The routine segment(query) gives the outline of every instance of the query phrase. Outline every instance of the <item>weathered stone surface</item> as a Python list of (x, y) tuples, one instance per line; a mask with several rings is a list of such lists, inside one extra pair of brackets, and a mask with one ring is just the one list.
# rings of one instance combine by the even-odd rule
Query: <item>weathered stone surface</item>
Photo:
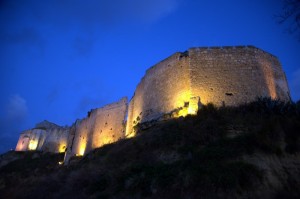
[(87, 153), (93, 149), (103, 146), (105, 144), (113, 143), (120, 139), (125, 137), (125, 120), (127, 109), (127, 98), (125, 97), (116, 102), (105, 106), (104, 107), (92, 110), (88, 113), (88, 117), (81, 120), (77, 120), (71, 128), (70, 133), (68, 140), (69, 145), (67, 151), (65, 158), (66, 163), (72, 156), (77, 155), (83, 155)]
[(270, 97), (274, 99), (280, 99), (285, 101), (289, 100), (289, 91), (285, 75), (277, 58), (272, 55), (252, 46), (241, 47), (221, 48), (194, 48), (189, 50), (190, 59), (191, 83), (191, 92), (193, 96), (199, 96), (203, 104), (211, 102), (217, 105), (236, 105), (247, 102), (253, 101), (257, 97)]
[(140, 123), (156, 119), (176, 109), (182, 108), (178, 115), (193, 114), (197, 112), (198, 108), (201, 104), (213, 103), (218, 106), (228, 105), (233, 106), (252, 101), (259, 97), (269, 97), (286, 101), (290, 100), (290, 96), (286, 78), (279, 61), (276, 57), (264, 51), (252, 46), (236, 46), (234, 47), (212, 47), (192, 48), (183, 53), (176, 53), (168, 58), (157, 64), (149, 69), (136, 88), (134, 95), (129, 104), (126, 136), (130, 137), (135, 135), (134, 126)]
[(210, 47), (192, 48), (182, 53), (176, 53), (148, 69), (138, 85), (128, 106), (126, 97), (116, 102), (90, 111), (87, 117), (81, 120), (77, 120), (70, 128), (62, 127), (46, 121), (37, 124), (36, 128), (22, 132), (15, 151), (36, 150), (55, 152), (66, 152), (65, 157), (66, 163), (73, 155), (83, 155), (95, 148), (114, 142), (122, 138), (135, 136), (137, 128), (148, 128), (156, 122), (189, 114), (196, 114), (199, 107), (203, 104), (212, 103), (218, 106), (233, 106), (252, 101), (259, 97), (269, 97), (286, 101), (290, 100), (290, 96), (286, 78), (279, 61), (276, 57), (262, 50), (252, 46), (229, 46), (224, 47)]
[(176, 108), (184, 106), (184, 102), (189, 100), (190, 92), (189, 63), (189, 58), (187, 54), (175, 53), (175, 54), (147, 70), (146, 74), (136, 88), (134, 95), (130, 102), (128, 110), (128, 116), (126, 132), (126, 136), (134, 136), (133, 127), (138, 123), (160, 118), (162, 116), (166, 113), (170, 112)]
[(47, 121), (44, 121), (38, 124), (37, 124), (35, 128), (22, 132), (20, 136), (15, 150), (18, 151), (36, 150), (41, 151), (57, 153), (60, 152), (65, 152), (67, 145), (67, 140), (69, 133), (69, 128), (67, 127), (61, 127), (53, 123), (51, 123)]

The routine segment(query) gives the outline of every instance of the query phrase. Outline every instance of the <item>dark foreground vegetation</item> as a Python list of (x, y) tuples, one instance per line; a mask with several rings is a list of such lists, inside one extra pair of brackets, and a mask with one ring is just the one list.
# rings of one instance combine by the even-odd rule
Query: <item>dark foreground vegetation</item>
[(63, 159), (63, 154), (56, 155), (37, 152), (30, 152), (22, 153), (10, 152), (1, 156), (18, 156), (15, 160), (0, 168), (0, 198), (120, 198), (124, 199), (145, 198), (161, 198), (168, 199), (185, 198), (189, 199), (196, 198), (272, 198), (276, 199), (283, 198), (291, 199), (300, 197), (300, 103), (285, 103), (268, 99), (259, 99), (255, 102), (235, 108), (229, 107), (217, 108), (210, 104), (201, 108), (196, 116), (191, 116), (160, 122), (148, 129), (140, 130), (137, 137), (117, 142), (95, 150), (80, 160), (73, 160), (71, 166), (62, 166), (57, 163)]

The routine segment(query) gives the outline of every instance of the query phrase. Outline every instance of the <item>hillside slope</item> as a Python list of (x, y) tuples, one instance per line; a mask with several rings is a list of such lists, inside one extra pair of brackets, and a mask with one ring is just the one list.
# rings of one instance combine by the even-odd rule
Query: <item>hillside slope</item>
[(138, 135), (134, 138), (119, 141), (95, 150), (88, 154), (82, 159), (74, 158), (69, 166), (57, 165), (63, 158), (63, 154), (54, 154), (33, 152), (19, 153), (14, 154), (19, 157), (0, 168), (0, 198), (131, 198), (255, 198), (300, 198), (300, 104), (285, 104), (281, 102), (267, 99), (260, 99), (255, 102), (235, 108), (225, 107), (217, 109), (211, 104), (202, 107), (196, 116), (191, 116), (155, 123), (142, 124), (138, 126)]

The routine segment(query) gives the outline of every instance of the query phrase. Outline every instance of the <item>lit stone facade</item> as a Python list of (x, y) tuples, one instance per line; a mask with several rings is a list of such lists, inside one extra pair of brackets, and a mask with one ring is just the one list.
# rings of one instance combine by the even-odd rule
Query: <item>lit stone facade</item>
[(192, 48), (183, 53), (176, 53), (147, 70), (146, 74), (138, 85), (132, 98), (129, 105), (126, 135), (130, 137), (135, 135), (134, 127), (136, 124), (159, 119), (175, 110), (180, 110), (177, 114), (182, 115), (196, 113), (200, 104), (212, 103), (218, 106), (234, 106), (255, 100), (258, 97), (269, 97), (286, 101), (290, 100), (290, 96), (286, 78), (280, 63), (276, 57), (264, 51), (252, 46), (236, 46), (230, 47)]
[(103, 146), (103, 145), (115, 142), (125, 137), (125, 121), (127, 109), (127, 98), (125, 97), (116, 102), (105, 106), (104, 107), (92, 110), (88, 113), (88, 117), (81, 120), (77, 120), (71, 128), (68, 140), (69, 145), (65, 157), (66, 163), (73, 155), (81, 156), (87, 153), (93, 149)]
[(44, 122), (37, 124), (35, 128), (22, 132), (20, 136), (15, 150), (18, 151), (36, 150), (41, 151), (57, 153), (66, 151), (67, 144), (67, 140), (69, 133), (69, 128), (67, 127), (61, 127), (47, 121), (44, 121)]
[(199, 107), (202, 104), (212, 103), (218, 106), (234, 106), (252, 101), (259, 97), (269, 97), (286, 101), (290, 100), (289, 90), (286, 78), (279, 61), (276, 57), (262, 50), (252, 46), (235, 46), (231, 47), (210, 47), (192, 48), (183, 53), (176, 53), (148, 69), (138, 85), (132, 98), (127, 104), (127, 98), (123, 98), (117, 102), (91, 111), (86, 118), (76, 121), (71, 127), (64, 130), (60, 128), (38, 128), (23, 132), (20, 136), (16, 149), (17, 151), (32, 150), (45, 150), (53, 152), (58, 152), (66, 150), (65, 161), (68, 162), (70, 158), (75, 155), (83, 155), (94, 149), (123, 138), (135, 136), (136, 133), (134, 128), (137, 124), (182, 116), (189, 114), (196, 114)]

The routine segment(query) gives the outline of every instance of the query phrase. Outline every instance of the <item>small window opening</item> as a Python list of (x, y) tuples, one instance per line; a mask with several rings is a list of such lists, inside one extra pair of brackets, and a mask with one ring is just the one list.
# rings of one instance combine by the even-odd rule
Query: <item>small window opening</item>
[(225, 95), (229, 96), (233, 96), (233, 93), (225, 93)]
[(184, 107), (189, 107), (189, 102), (184, 102)]

